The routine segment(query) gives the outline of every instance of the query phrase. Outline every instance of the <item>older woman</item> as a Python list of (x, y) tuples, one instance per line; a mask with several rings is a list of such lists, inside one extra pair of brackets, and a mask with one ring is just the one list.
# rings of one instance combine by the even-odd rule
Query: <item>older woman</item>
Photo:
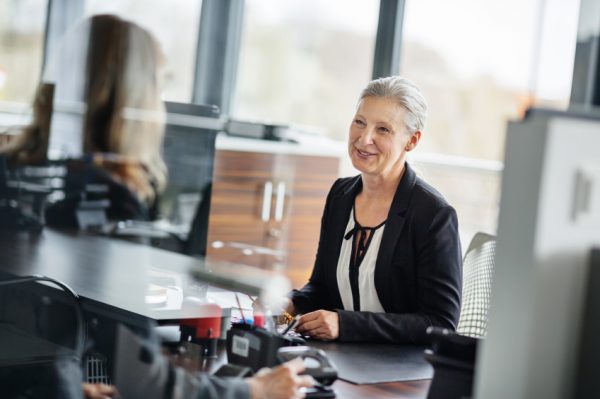
[(420, 140), (426, 114), (426, 103), (418, 88), (406, 78), (389, 77), (371, 81), (363, 91), (349, 131), (348, 150), (352, 163), (362, 173), (355, 177), (338, 179), (330, 190), (323, 214), (319, 246), (313, 271), (308, 284), (291, 294), (291, 311), (302, 314), (296, 331), (319, 339), (403, 343), (421, 343), (428, 325), (455, 329), (460, 311), (462, 271), (461, 253), (456, 212), (436, 190), (418, 177), (406, 161), (407, 153), (415, 149)]

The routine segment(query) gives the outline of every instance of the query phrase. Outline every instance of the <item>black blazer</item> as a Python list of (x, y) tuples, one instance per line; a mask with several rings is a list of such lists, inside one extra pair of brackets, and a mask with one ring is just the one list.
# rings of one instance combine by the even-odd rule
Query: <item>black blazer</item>
[(340, 325), (339, 340), (404, 343), (424, 343), (427, 326), (437, 326), (455, 330), (460, 312), (462, 277), (462, 260), (456, 212), (435, 189), (418, 177), (407, 163), (406, 169), (397, 189), (391, 205), (377, 258), (374, 278), (376, 291), (386, 313), (344, 310), (337, 283), (336, 270), (345, 228), (356, 196), (363, 189), (361, 176), (337, 179), (328, 195), (322, 219), (320, 238), (314, 269), (308, 283), (302, 289), (291, 292), (291, 298), (297, 312), (304, 313), (320, 309), (335, 310), (339, 315)]

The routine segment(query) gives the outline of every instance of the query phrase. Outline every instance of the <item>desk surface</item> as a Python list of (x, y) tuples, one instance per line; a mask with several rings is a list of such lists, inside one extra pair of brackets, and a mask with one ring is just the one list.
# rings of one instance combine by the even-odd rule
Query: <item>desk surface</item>
[(318, 348), (326, 352), (331, 360), (338, 368), (338, 378), (356, 384), (369, 384), (426, 380), (433, 378), (433, 368), (424, 358), (425, 347), (406, 345), (330, 342), (314, 341), (307, 341), (307, 345)]
[(189, 276), (189, 270), (205, 267), (201, 260), (175, 253), (126, 241), (89, 234), (64, 232), (46, 228), (40, 235), (21, 233), (0, 233), (0, 271), (19, 276), (37, 274), (45, 275), (59, 280), (71, 287), (81, 296), (84, 306), (104, 307), (139, 315), (158, 321), (202, 316), (199, 312), (166, 307), (148, 303), (149, 288), (153, 282), (159, 281), (163, 285), (175, 286), (184, 292), (203, 295), (210, 287), (194, 282)]
[(340, 380), (334, 383), (334, 387), (338, 398), (351, 399), (376, 398), (380, 399), (395, 398), (407, 398), (415, 399), (426, 398), (431, 380), (426, 380), (407, 382), (401, 382), (378, 384), (356, 385)]
[[(333, 385), (338, 398), (347, 399), (363, 399), (368, 398), (389, 399), (393, 398), (408, 399), (426, 399), (431, 380), (424, 380), (412, 381), (357, 385), (338, 379)], [(195, 372), (199, 370), (212, 373), (216, 371), (219, 367), (227, 362), (224, 345), (221, 341), (219, 344), (218, 357), (215, 359), (209, 359), (202, 365), (190, 363), (183, 363), (175, 361), (190, 371)]]

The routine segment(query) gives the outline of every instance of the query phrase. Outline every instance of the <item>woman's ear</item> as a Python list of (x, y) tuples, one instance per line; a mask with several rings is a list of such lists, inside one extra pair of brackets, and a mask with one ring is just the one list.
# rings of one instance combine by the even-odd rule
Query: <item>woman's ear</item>
[(415, 131), (410, 137), (408, 141), (405, 146), (405, 151), (410, 151), (414, 149), (417, 145), (420, 140), (421, 136), (421, 131)]

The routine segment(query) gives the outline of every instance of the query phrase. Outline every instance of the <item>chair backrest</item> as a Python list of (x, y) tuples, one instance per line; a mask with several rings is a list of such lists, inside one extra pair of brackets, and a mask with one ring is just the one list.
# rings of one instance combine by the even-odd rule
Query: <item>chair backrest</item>
[(473, 238), (468, 248), (463, 261), (463, 282), (462, 305), (460, 317), (457, 329), (458, 334), (474, 337), (485, 337), (487, 329), (487, 317), (490, 301), (494, 266), (495, 260), (496, 240), (495, 236), (483, 233), (477, 233)]
[[(59, 281), (48, 277), (38, 276), (15, 277), (4, 273), (0, 277), (0, 384), (3, 398), (60, 399), (80, 398), (83, 376), (81, 365), (86, 344), (86, 335), (87, 327), (79, 297), (73, 290)], [(60, 287), (59, 291), (52, 286)]]

